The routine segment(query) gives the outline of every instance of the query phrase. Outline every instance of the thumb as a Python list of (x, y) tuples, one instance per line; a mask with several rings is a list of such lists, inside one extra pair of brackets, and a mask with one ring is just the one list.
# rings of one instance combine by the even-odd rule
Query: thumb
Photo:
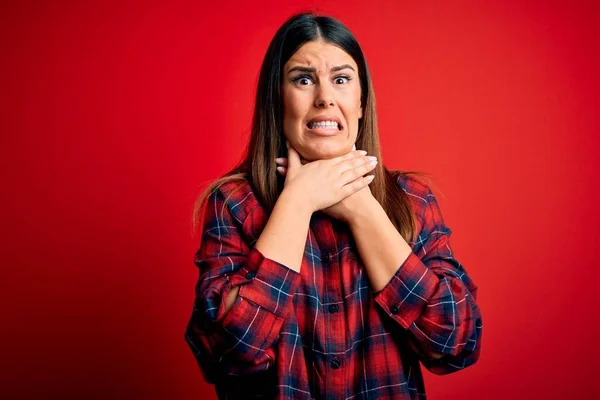
[(288, 171), (293, 170), (298, 167), (302, 166), (300, 156), (296, 150), (290, 145), (288, 141), (286, 141), (286, 145), (288, 149)]

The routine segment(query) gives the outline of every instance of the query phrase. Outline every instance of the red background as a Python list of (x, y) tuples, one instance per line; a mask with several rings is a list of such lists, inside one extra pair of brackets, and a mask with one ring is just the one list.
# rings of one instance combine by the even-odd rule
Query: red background
[(448, 226), (452, 229), (455, 252), (478, 286), (484, 327), (481, 358), (476, 365), (453, 375), (437, 376), (425, 371), (429, 399), (597, 398), (598, 329), (597, 272), (599, 227), (598, 152), (600, 126), (598, 119), (600, 8), (597, 2), (489, 2), (371, 1), (308, 2), (185, 2), (3, 2), (0, 10), (1, 82), (2, 273), (0, 341), (1, 397), (43, 394), (48, 397), (214, 398), (212, 386), (205, 384), (182, 335), (191, 311), (197, 271), (191, 260), (199, 242), (191, 236), (189, 220), (193, 201), (204, 184), (226, 172), (238, 159), (248, 138), (255, 86), (262, 57), (275, 30), (293, 12), (310, 7), (339, 18), (356, 34), (369, 62), (377, 96), (383, 154), (386, 167), (429, 171), (444, 195), (438, 195)]

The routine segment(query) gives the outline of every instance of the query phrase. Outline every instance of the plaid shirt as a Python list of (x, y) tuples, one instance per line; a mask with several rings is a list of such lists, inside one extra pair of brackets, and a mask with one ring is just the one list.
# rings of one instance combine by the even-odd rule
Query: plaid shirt
[[(409, 243), (412, 251), (385, 288), (373, 294), (348, 225), (319, 212), (312, 214), (300, 273), (266, 257), (254, 247), (268, 218), (247, 183), (224, 204), (225, 196), (239, 183), (229, 182), (210, 195), (204, 213), (203, 239), (194, 259), (199, 271), (194, 308), (185, 333), (185, 339), (194, 354), (206, 381), (215, 384), (218, 398), (239, 399), (262, 398), (295, 399), (425, 399), (425, 388), (419, 362), (434, 374), (448, 374), (472, 365), (479, 358), (482, 330), (482, 319), (476, 300), (477, 288), (451, 250), (450, 241), (451, 230), (445, 225), (438, 202), (429, 187), (412, 177), (401, 176), (397, 181), (408, 195), (417, 216), (418, 241)], [(240, 286), (238, 297), (229, 312), (225, 313), (225, 297), (233, 286)]]

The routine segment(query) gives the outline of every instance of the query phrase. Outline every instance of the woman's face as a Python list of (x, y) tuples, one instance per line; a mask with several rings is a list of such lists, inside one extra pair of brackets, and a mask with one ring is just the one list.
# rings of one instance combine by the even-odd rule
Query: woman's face
[[(363, 115), (361, 104), (361, 89), (358, 74), (358, 68), (352, 57), (339, 47), (322, 41), (305, 42), (284, 65), (282, 89), (284, 107), (283, 130), (288, 142), (307, 160), (328, 159), (342, 155), (350, 151), (355, 143), (358, 131), (358, 121)], [(315, 118), (329, 122), (313, 123)]]

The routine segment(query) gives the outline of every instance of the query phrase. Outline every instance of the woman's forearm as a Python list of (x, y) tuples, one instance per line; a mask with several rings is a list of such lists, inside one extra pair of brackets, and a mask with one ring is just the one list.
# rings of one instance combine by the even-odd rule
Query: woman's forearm
[(300, 272), (312, 212), (295, 192), (290, 190), (286, 192), (285, 188), (277, 201), (270, 217), (256, 244), (256, 248), (266, 257), (278, 262), (297, 272)]
[[(264, 256), (288, 267), (296, 272), (300, 272), (312, 212), (294, 191), (285, 189), (279, 197), (271, 214), (255, 246)], [(228, 293), (226, 299), (226, 310), (228, 311), (236, 300), (240, 287), (234, 287)]]
[(349, 226), (355, 239), (358, 251), (362, 260), (373, 291), (377, 292), (385, 287), (412, 251), (410, 246), (399, 233), (379, 203), (374, 198), (371, 206), (363, 208), (355, 213), (349, 221)]

